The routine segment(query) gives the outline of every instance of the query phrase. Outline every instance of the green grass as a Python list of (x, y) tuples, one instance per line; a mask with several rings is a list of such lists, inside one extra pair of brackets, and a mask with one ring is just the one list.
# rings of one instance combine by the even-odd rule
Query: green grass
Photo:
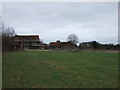
[(2, 82), (3, 88), (51, 88), (99, 88), (117, 88), (118, 86), (118, 53), (95, 52), (72, 52), (52, 51), (21, 51), (19, 52), (3, 53), (3, 72), (2, 76), (3, 80)]

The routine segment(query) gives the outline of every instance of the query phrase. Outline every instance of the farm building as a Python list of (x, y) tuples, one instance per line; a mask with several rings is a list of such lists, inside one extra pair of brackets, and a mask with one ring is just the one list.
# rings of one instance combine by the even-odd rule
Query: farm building
[(79, 47), (82, 49), (92, 49), (93, 48), (92, 43), (93, 42), (83, 42), (79, 44)]
[(38, 49), (40, 45), (40, 42), (39, 35), (18, 35), (14, 36), (15, 45), (15, 49)]
[(79, 44), (79, 48), (82, 49), (118, 49), (118, 46), (120, 45), (107, 44), (101, 44), (95, 41), (90, 41), (92, 42), (84, 42)]
[(53, 49), (60, 49), (73, 48), (77, 46), (73, 43), (71, 42), (63, 42), (57, 41), (55, 42), (50, 42), (49, 47)]

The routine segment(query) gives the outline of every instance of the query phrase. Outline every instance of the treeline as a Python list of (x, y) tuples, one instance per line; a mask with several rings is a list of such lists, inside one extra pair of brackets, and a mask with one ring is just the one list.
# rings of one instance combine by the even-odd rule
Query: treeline
[(2, 38), (2, 52), (13, 51), (14, 49), (14, 43), (13, 38), (15, 35), (15, 30), (11, 27), (4, 25), (6, 24), (1, 23), (0, 26), (1, 31), (0, 29), (0, 35)]
[(79, 48), (82, 49), (116, 49), (114, 50), (120, 49), (120, 44), (117, 44), (115, 45), (111, 43), (112, 44), (102, 44), (95, 41), (90, 41), (92, 42), (83, 42), (79, 44)]

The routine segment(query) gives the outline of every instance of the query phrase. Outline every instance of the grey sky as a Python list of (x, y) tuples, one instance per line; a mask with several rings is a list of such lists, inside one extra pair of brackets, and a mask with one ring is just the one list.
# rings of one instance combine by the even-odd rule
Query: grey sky
[(47, 43), (58, 40), (65, 41), (67, 41), (67, 36), (72, 33), (75, 33), (79, 38), (79, 42), (90, 41), (95, 40), (101, 43), (117, 43), (118, 41), (118, 4), (117, 2), (113, 2), (109, 3), (110, 2), (105, 3), (99, 2), (96, 3), (92, 2), (87, 3), (79, 2), (56, 3), (50, 2), (51, 3), (46, 3), (38, 2), (40, 3), (34, 2), (36, 3), (30, 2), (32, 3), (28, 2), (20, 2), (16, 3), (3, 3), (2, 6), (2, 14), (4, 23), (14, 28), (18, 35), (19, 34), (39, 34), (43, 41)]

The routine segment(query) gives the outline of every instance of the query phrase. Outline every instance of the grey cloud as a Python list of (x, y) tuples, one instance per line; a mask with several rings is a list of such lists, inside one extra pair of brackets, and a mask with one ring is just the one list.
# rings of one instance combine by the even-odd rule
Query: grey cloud
[(12, 26), (16, 31), (19, 34), (39, 34), (43, 40), (43, 41), (47, 42), (47, 43), (51, 41), (55, 41), (58, 39), (60, 39), (62, 41), (66, 41), (67, 37), (70, 33), (74, 33), (78, 35), (80, 43), (81, 41), (85, 41), (96, 40), (103, 43), (114, 42), (112, 43), (117, 43), (118, 25), (117, 21), (118, 19), (117, 7), (117, 3), (96, 3), (92, 2), (88, 3), (44, 3), (29, 3), (25, 2), (23, 3), (3, 3), (3, 7), (2, 12), (3, 10), (3, 16), (4, 22), (8, 25)]

